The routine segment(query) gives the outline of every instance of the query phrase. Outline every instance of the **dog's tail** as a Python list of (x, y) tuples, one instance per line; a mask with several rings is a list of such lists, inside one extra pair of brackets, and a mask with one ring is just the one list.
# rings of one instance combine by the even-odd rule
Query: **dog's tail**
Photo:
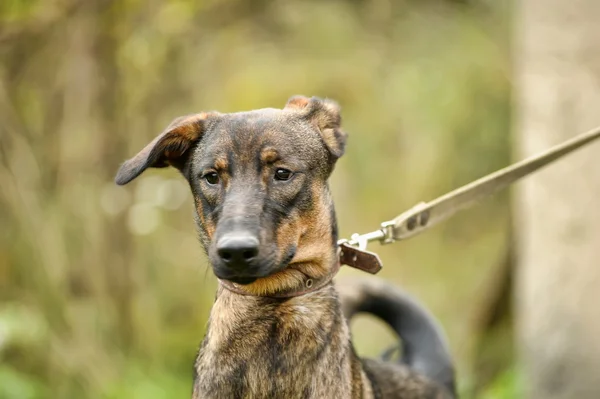
[(377, 278), (370, 277), (358, 279), (343, 279), (337, 285), (344, 314), (348, 320), (357, 313), (366, 312), (376, 316), (392, 327), (401, 339), (402, 356), (401, 361), (410, 368), (447, 388), (456, 397), (454, 368), (443, 331), (431, 314), (407, 294), (396, 287)]

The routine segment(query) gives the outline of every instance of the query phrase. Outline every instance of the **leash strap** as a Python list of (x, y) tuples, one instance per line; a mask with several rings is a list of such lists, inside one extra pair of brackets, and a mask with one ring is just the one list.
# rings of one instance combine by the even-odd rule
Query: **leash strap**
[[(599, 138), (600, 134), (600, 126), (555, 146), (548, 150), (497, 171), (426, 203), (422, 202), (390, 221), (382, 223), (380, 229), (363, 235), (353, 234), (350, 240), (340, 240), (338, 244), (345, 246), (344, 254), (349, 248), (353, 248), (353, 256), (357, 259), (361, 259), (360, 254), (377, 255), (365, 251), (368, 241), (378, 241), (382, 244), (387, 244), (412, 237), (444, 221), (460, 211), (477, 203), (514, 183), (520, 179)], [(373, 268), (362, 261), (350, 265), (363, 270)], [(341, 256), (340, 262), (348, 264), (348, 257)], [(365, 258), (370, 262), (374, 262), (373, 256)]]

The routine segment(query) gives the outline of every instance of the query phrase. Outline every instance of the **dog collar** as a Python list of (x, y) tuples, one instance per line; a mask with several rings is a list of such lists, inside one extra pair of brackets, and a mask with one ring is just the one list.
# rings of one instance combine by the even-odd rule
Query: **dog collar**
[(330, 284), (331, 282), (340, 269), (340, 263), (337, 261), (332, 270), (325, 276), (319, 279), (314, 279), (304, 274), (303, 284), (296, 288), (285, 291), (278, 292), (266, 295), (260, 295), (251, 293), (243, 289), (243, 285), (238, 284), (228, 280), (219, 279), (220, 284), (225, 288), (230, 291), (241, 295), (276, 298), (290, 298), (305, 295), (319, 290)]
[(287, 291), (278, 292), (267, 295), (259, 295), (248, 292), (241, 285), (228, 280), (219, 279), (220, 284), (226, 289), (235, 293), (248, 296), (255, 296), (277, 298), (290, 298), (305, 295), (320, 290), (330, 283), (340, 270), (341, 265), (347, 265), (371, 274), (375, 274), (381, 270), (382, 266), (380, 259), (376, 254), (345, 244), (341, 244), (338, 249), (338, 261), (330, 272), (325, 276), (319, 279), (315, 279), (305, 275), (301, 286)]

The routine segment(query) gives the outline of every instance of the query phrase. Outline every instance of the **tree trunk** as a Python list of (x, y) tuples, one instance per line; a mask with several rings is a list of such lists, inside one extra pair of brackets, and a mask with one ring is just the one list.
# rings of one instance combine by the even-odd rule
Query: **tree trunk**
[[(518, 187), (514, 198), (518, 251), (516, 293), (517, 329), (527, 397), (534, 399), (600, 399), (600, 252), (600, 143), (595, 143), (529, 178)], [(600, 124), (600, 0), (525, 0), (516, 4), (515, 66), (516, 88), (516, 155), (520, 158), (533, 154)]]

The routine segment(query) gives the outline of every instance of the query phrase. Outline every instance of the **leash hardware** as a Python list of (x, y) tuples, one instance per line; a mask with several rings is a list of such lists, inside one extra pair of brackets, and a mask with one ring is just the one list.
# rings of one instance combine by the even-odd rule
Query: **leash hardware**
[(368, 243), (372, 241), (380, 241), (386, 236), (382, 229), (360, 235), (362, 234), (353, 233), (350, 240), (342, 240), (338, 241), (338, 245), (344, 244), (355, 247), (362, 251), (366, 250)]
[(386, 221), (382, 223), (381, 224), (381, 232), (383, 233), (383, 237), (380, 239), (380, 243), (383, 245), (392, 243), (396, 241), (394, 235), (394, 229), (396, 225), (396, 221), (390, 220), (392, 221)]
[(396, 224), (392, 219), (391, 221), (386, 221), (381, 224), (381, 229), (364, 234), (352, 233), (350, 240), (342, 239), (338, 241), (338, 245), (344, 244), (355, 247), (362, 251), (366, 250), (368, 243), (374, 241), (379, 241), (383, 245), (395, 242), (394, 231)]

